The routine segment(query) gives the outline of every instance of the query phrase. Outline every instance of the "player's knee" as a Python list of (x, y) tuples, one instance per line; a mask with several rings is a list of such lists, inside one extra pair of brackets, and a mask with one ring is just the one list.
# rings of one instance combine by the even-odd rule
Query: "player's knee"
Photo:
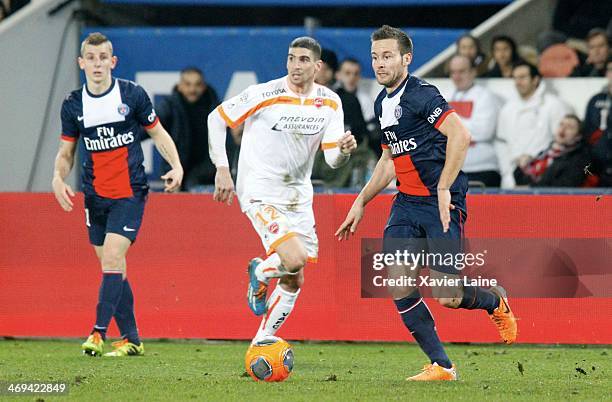
[(123, 256), (117, 253), (105, 252), (101, 258), (101, 265), (103, 271), (108, 270), (123, 270), (125, 265)]
[(279, 282), (283, 289), (290, 292), (296, 292), (302, 287), (304, 283), (304, 279), (303, 270), (301, 270), (293, 275), (286, 275), (281, 278)]
[(435, 297), (435, 300), (440, 304), (445, 307), (450, 308), (457, 308), (460, 304), (461, 300), (460, 298), (452, 297)]
[(286, 270), (290, 273), (295, 273), (301, 270), (306, 265), (308, 256), (306, 252), (297, 252), (289, 255), (282, 259), (282, 263)]

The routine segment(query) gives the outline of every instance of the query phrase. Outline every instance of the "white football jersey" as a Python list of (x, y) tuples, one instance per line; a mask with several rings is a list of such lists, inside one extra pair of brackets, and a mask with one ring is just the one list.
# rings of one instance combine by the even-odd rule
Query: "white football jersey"
[(241, 208), (245, 212), (253, 203), (266, 203), (281, 206), (290, 210), (298, 210), (312, 203), (313, 188), (310, 180), (315, 154), (320, 146), (325, 149), (336, 147), (338, 141), (344, 133), (344, 118), (341, 102), (337, 94), (325, 87), (315, 83), (309, 94), (301, 96), (290, 90), (285, 77), (265, 83), (251, 86), (241, 93), (218, 106), (217, 110), (228, 126), (233, 128), (245, 122), (238, 165), (238, 173), (236, 189)]

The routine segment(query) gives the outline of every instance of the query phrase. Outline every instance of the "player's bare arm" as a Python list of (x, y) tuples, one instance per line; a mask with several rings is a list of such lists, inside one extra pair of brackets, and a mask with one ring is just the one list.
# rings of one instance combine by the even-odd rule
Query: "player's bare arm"
[(444, 166), (437, 186), (438, 202), (440, 217), (444, 232), (448, 232), (450, 220), (450, 210), (455, 208), (451, 203), (450, 187), (457, 177), (466, 157), (468, 148), (471, 140), (471, 136), (468, 130), (460, 120), (456, 113), (451, 113), (443, 122), (438, 129), (441, 133), (447, 137), (446, 157)]
[(215, 176), (215, 186), (213, 200), (231, 205), (235, 192), (235, 188), (229, 167), (229, 163), (225, 146), (227, 124), (216, 109), (208, 115), (209, 148), (209, 152), (211, 160), (215, 165), (217, 170)]
[(61, 207), (67, 212), (71, 211), (73, 207), (73, 202), (70, 197), (74, 197), (75, 194), (70, 185), (66, 184), (64, 180), (69, 175), (74, 163), (74, 157), (76, 149), (76, 142), (60, 140), (60, 146), (55, 159), (54, 172), (52, 182), (52, 187), (56, 198)]
[(355, 200), (344, 221), (335, 233), (339, 241), (349, 239), (350, 235), (355, 233), (358, 225), (363, 217), (365, 206), (379, 193), (388, 186), (391, 181), (395, 178), (395, 170), (390, 149), (383, 149), (382, 154), (374, 170), (370, 179)]
[(167, 192), (174, 192), (179, 190), (182, 182), (184, 172), (182, 167), (176, 147), (172, 139), (160, 122), (153, 127), (147, 130), (147, 132), (154, 142), (156, 147), (162, 156), (171, 166), (171, 170), (161, 177), (165, 182), (164, 191)]

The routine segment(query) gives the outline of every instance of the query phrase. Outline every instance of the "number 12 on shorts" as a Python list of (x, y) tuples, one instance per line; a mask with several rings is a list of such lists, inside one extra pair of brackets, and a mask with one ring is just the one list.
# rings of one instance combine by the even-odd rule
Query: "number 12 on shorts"
[(279, 214), (277, 210), (273, 207), (268, 205), (262, 208), (256, 213), (255, 214), (256, 219), (257, 219), (265, 226), (269, 225), (269, 221), (265, 219), (262, 213), (263, 212), (268, 218), (269, 219), (273, 221), (278, 219), (279, 218)]

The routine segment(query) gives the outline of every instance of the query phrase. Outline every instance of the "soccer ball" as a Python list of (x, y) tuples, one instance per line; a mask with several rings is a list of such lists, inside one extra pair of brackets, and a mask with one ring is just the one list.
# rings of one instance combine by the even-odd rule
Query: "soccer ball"
[(286, 380), (292, 372), (294, 361), (293, 351), (290, 344), (278, 337), (264, 340), (250, 345), (246, 353), (245, 360), (246, 371), (255, 381), (278, 382)]

